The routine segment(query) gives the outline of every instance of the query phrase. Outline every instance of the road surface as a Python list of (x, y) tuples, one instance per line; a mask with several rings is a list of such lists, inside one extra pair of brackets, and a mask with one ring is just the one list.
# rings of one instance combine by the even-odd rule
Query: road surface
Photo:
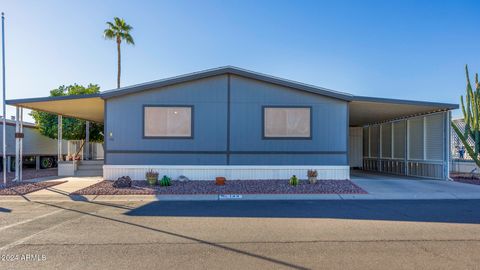
[(480, 200), (385, 201), (239, 201), (183, 202), (22, 202), (0, 203), (0, 269), (423, 269), (475, 269), (480, 267)]

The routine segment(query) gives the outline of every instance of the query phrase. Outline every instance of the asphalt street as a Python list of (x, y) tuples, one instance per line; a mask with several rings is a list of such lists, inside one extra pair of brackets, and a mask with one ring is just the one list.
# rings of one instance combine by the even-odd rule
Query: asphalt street
[(480, 267), (480, 200), (374, 200), (331, 201), (259, 201), (135, 202), (3, 202), (0, 206), (0, 269), (476, 269)]

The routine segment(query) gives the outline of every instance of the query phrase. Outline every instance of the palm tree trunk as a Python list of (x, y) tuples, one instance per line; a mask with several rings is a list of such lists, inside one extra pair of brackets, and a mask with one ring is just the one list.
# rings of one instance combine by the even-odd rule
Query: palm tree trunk
[(118, 61), (118, 65), (117, 82), (117, 88), (120, 88), (120, 84), (121, 70), (121, 55), (120, 46), (121, 42), (120, 38), (117, 38), (117, 47)]

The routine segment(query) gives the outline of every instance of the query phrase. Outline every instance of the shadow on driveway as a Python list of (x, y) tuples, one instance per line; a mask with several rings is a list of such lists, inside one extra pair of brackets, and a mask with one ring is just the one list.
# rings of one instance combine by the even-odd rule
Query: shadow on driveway
[(5, 208), (1, 207), (0, 208), (0, 212), (9, 213), (13, 211), (10, 209)]
[(398, 221), (428, 222), (464, 223), (480, 224), (480, 200), (348, 200), (342, 201), (338, 200), (326, 201), (188, 201), (152, 202), (126, 212), (130, 216), (156, 216), (179, 217), (237, 217), (260, 218), (321, 218), (344, 219), (373, 220)]

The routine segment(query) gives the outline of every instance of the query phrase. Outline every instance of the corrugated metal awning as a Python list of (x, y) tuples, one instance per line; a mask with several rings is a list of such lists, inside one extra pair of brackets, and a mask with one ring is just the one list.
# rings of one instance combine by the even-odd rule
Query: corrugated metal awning
[(101, 123), (104, 123), (104, 101), (99, 94), (95, 94), (91, 95), (67, 96), (36, 98), (27, 99), (7, 100), (6, 104), (10, 105), (40, 111), (48, 112), (53, 114), (85, 120)]
[(432, 113), (442, 111), (457, 109), (459, 105), (451, 104), (430, 102), (403, 100), (355, 96), (353, 101), (349, 102), (349, 121), (351, 126), (362, 126), (370, 124), (374, 124), (419, 115)]

